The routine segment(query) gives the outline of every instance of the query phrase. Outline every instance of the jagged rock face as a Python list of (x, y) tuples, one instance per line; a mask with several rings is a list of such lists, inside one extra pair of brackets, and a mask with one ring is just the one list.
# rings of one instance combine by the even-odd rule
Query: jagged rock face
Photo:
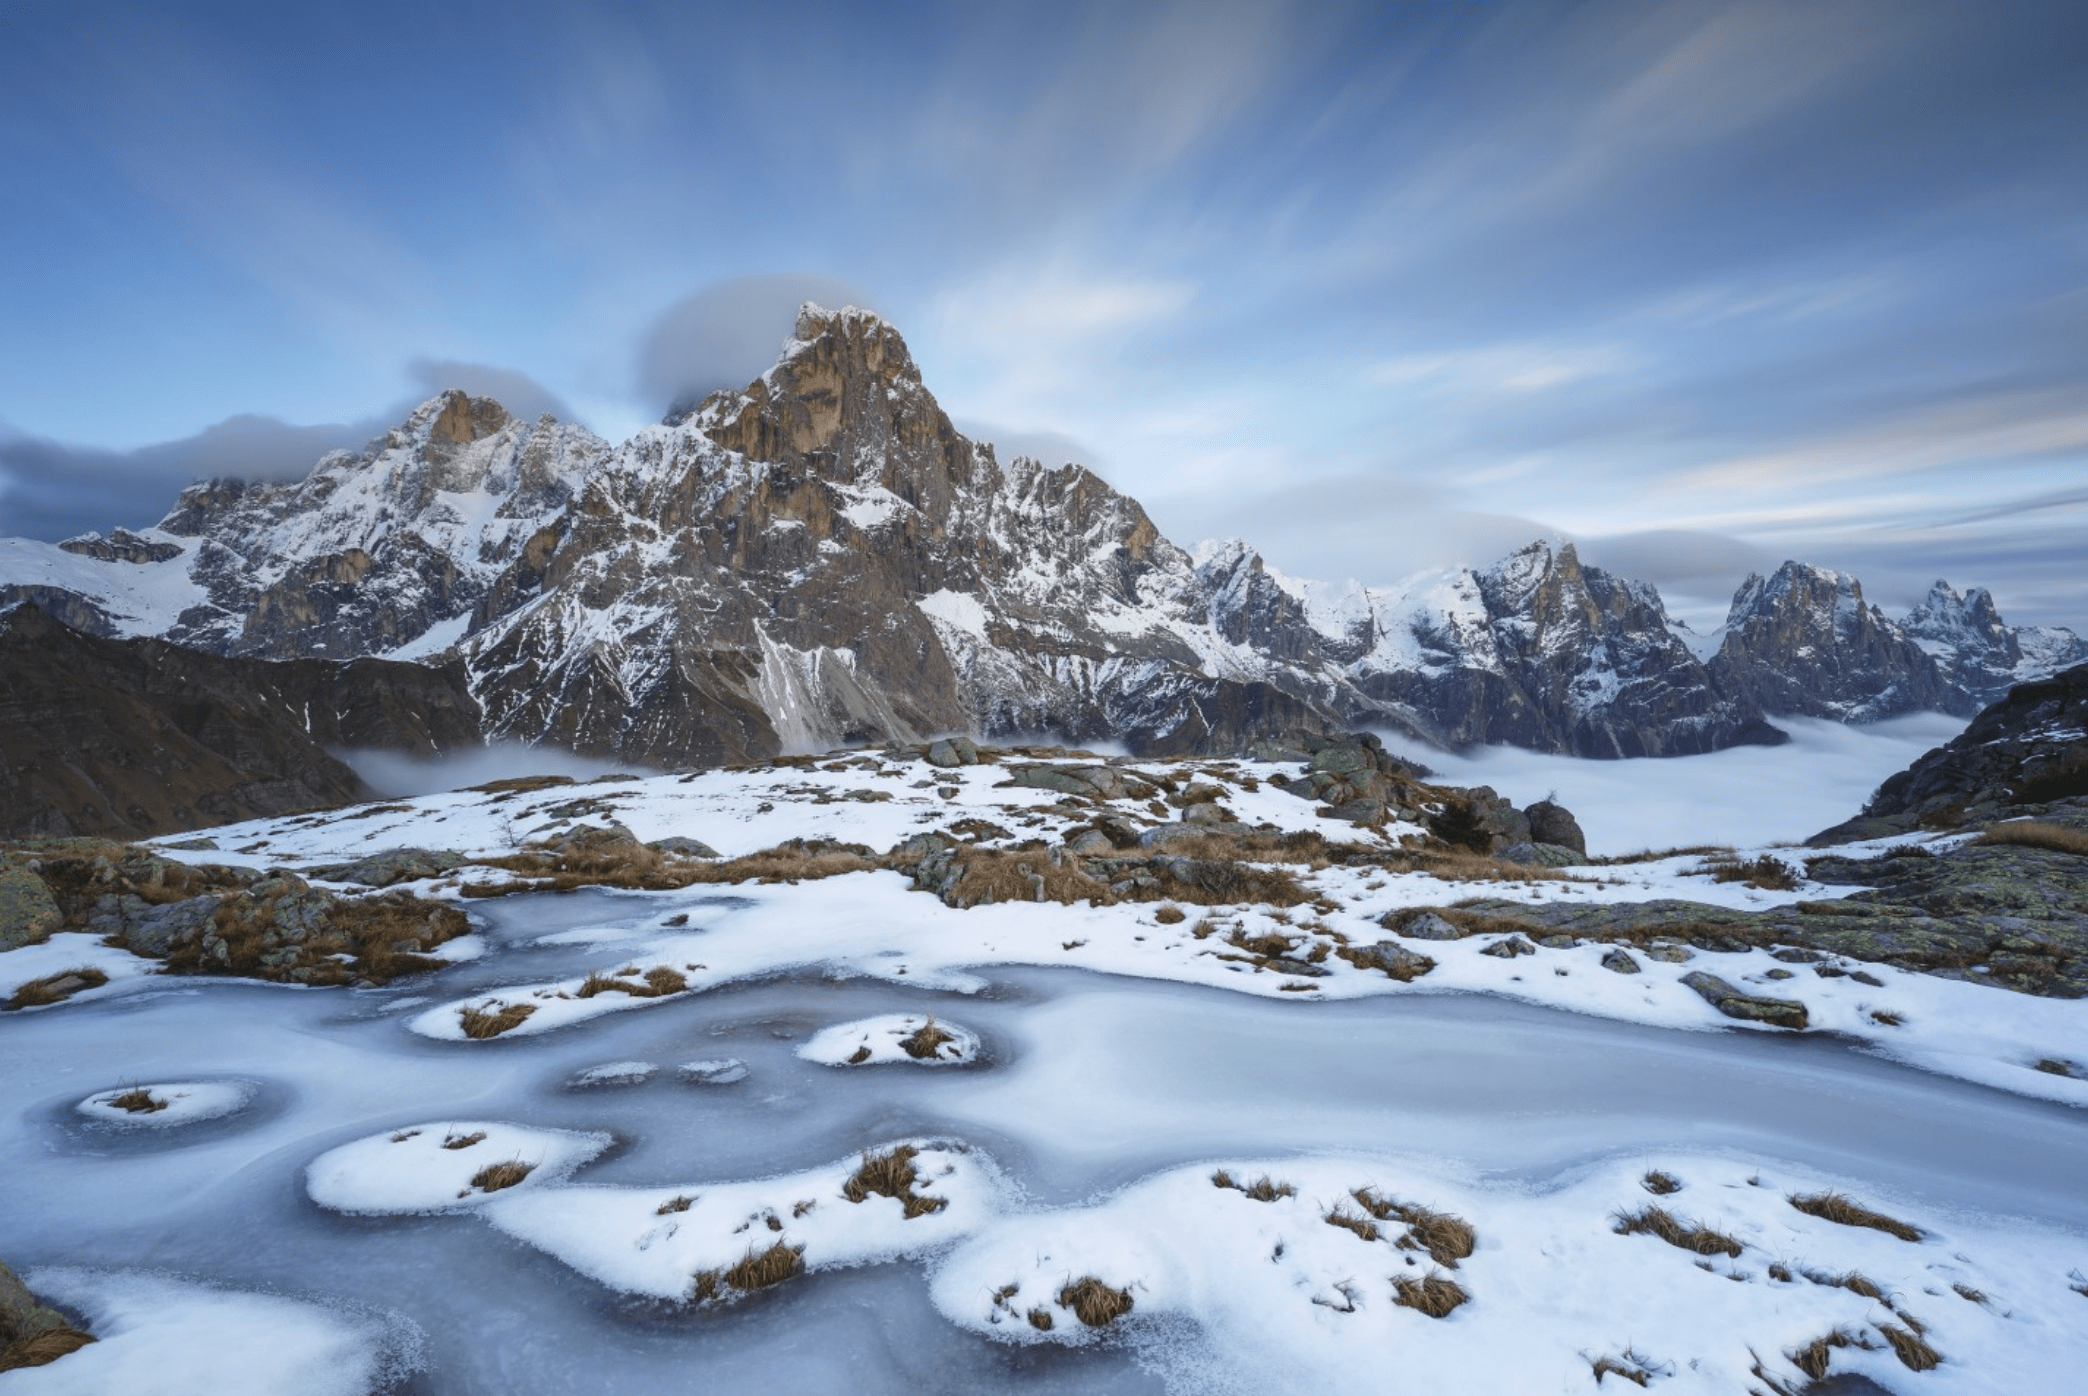
[(1864, 809), (1865, 820), (1901, 819), (1902, 823), (1944, 815), (1947, 821), (1996, 817), (2010, 808), (2088, 796), (2088, 663), (2039, 681), (2016, 686), (2001, 700), (1984, 709), (1958, 738), (1925, 754), (1904, 771), (1886, 780)]
[[(0, 599), (46, 599), (82, 626), (118, 636), (157, 635), (227, 656), (456, 655), (494, 735), (672, 767), (950, 731), (1122, 739), (1142, 753), (1237, 749), (1268, 736), (1375, 725), (1450, 745), (1489, 741), (1601, 757), (1690, 753), (1782, 737), (1762, 719), (1763, 682), (1723, 687), (1673, 634), (1653, 588), (1611, 577), (1542, 542), (1489, 569), (1456, 568), (1389, 588), (1329, 587), (1284, 577), (1241, 542), (1189, 555), (1161, 536), (1139, 505), (1081, 467), (998, 458), (957, 431), (929, 393), (898, 331), (866, 311), (806, 306), (777, 364), (744, 390), (717, 394), (614, 448), (575, 425), (513, 420), (496, 402), (446, 392), (358, 454), (334, 452), (295, 485), (194, 485), (156, 530), (67, 547), (0, 541)], [(1863, 671), (1878, 658), (1865, 648), (1843, 667)]]
[[(161, 632), (169, 639), (221, 653), (276, 658), (383, 654), (423, 635), (434, 625), (468, 615), (493, 593), (495, 580), (526, 560), (544, 529), (556, 527), (581, 477), (608, 452), (608, 445), (581, 428), (544, 418), (529, 424), (512, 419), (497, 403), (452, 391), (426, 403), (403, 424), (358, 453), (332, 452), (303, 481), (281, 485), (211, 482), (186, 489), (157, 532), (195, 549), (188, 574), (204, 593)], [(510, 607), (527, 601), (528, 589), (510, 584), (498, 601)]]
[(111, 640), (74, 631), (32, 606), (23, 606), (0, 618), (0, 835), (142, 837), (267, 815), (280, 815), (369, 798), (372, 793), (329, 749), (377, 745), (427, 755), (477, 743), (478, 715), (459, 664), (440, 668), (375, 660), (274, 662), (228, 659), (155, 640)]
[(1997, 700), (2014, 684), (2039, 679), (2088, 659), (2088, 645), (2070, 630), (2056, 627), (2010, 627), (2003, 621), (1987, 589), (1974, 586), (1962, 595), (1940, 578), (1900, 625), (1906, 634), (1937, 660), (1948, 681), (1982, 705)]
[(1866, 722), (1928, 709), (1969, 716), (1979, 704), (1949, 680), (1929, 652), (1864, 599), (1859, 580), (1832, 570), (1787, 560), (1769, 580), (1752, 574), (1734, 595), (1719, 650), (1708, 666), (1720, 689), (1776, 715), (1823, 717), (1841, 721)]

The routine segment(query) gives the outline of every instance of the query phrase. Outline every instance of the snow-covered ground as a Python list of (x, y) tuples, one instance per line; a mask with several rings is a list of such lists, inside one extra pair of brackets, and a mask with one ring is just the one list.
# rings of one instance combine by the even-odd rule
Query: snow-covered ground
[[(1295, 871), (1314, 900), (1290, 909), (1006, 904), (953, 910), (888, 870), (814, 880), (461, 900), (481, 923), (464, 957), (433, 977), (351, 992), (151, 976), (121, 950), (65, 944), (0, 955), (0, 989), (83, 962), (112, 982), (63, 1005), (0, 1016), (0, 1163), (10, 1184), (0, 1257), (35, 1273), (107, 1340), (35, 1373), (23, 1391), (112, 1391), (159, 1347), (184, 1355), (207, 1334), (268, 1334), (278, 1367), (251, 1379), (209, 1372), (165, 1389), (377, 1391), (413, 1368), (416, 1392), (599, 1392), (765, 1385), (816, 1391), (1369, 1392), (1594, 1390), (1597, 1361), (1632, 1364), (1657, 1391), (1722, 1392), (1803, 1384), (1792, 1354), (1837, 1331), (1829, 1362), (1902, 1393), (2064, 1390), (2088, 1360), (2088, 1082), (2032, 1069), (2044, 1057), (2088, 1061), (2082, 1006), (1874, 967), (1872, 985), (1746, 952), (1608, 970), (1595, 943), (1488, 956), (1497, 936), (1403, 943), (1436, 965), (1409, 984), (1321, 951), (1385, 940), (1385, 912), (1467, 898), (1637, 900), (1668, 895), (1749, 908), (1836, 894), (1713, 882), (1690, 856), (1473, 884), (1340, 865)], [(967, 818), (1053, 841), (1090, 815), (988, 766), (948, 771), (866, 755), (805, 766), (495, 792), (461, 791), (217, 830), (189, 859), (309, 867), (408, 845), (496, 855), (579, 822), (700, 840), (730, 857), (806, 837), (884, 847)], [(90, 1108), (138, 1081), (160, 1098), (234, 1082), (260, 1102), (199, 1129), (112, 1129)], [(1188, 763), (1244, 822), (1373, 839), (1275, 788), (1256, 763)], [(1754, 993), (1803, 999), (1818, 1032), (1795, 1035), (1725, 1020), (1680, 980), (1702, 968)], [(1788, 1197), (1839, 1190), (1920, 1230), (1915, 1241), (1819, 1219)], [(1732, 1240), (1706, 1256), (1615, 1227), (1650, 1203)], [(1477, 1241), (1462, 1257), (1403, 1247), (1411, 1216), (1394, 1202), (1464, 1218)], [(463, 1012), (531, 1008), (508, 1032), (467, 1040)], [(508, 875), (470, 868), (413, 887), (438, 898)], [(1289, 938), (1288, 969), (1259, 967), (1234, 939)], [(1917, 1373), (1895, 1356), (1893, 1331), (1932, 1346), (1943, 1365)], [(1686, 800), (1649, 843), (1705, 841)], [(1537, 771), (1596, 833), (1607, 806)], [(1423, 1313), (1431, 1273), (1467, 1294), (1444, 1318)], [(1129, 1312), (1100, 1328), (1080, 1316), (1095, 1295), (1121, 1294)], [(913, 1178), (904, 1189), (872, 1180), (899, 1150)], [(1639, 1181), (1658, 1168), (1683, 1186), (1654, 1198)], [(1767, 828), (1742, 857), (1811, 828)], [(1546, 792), (1459, 769), (1528, 801)]]

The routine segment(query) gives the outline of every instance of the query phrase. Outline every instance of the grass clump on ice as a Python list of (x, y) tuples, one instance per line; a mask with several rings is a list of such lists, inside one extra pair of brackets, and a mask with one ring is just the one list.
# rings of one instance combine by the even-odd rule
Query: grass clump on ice
[(1407, 1203), (1384, 1197), (1368, 1187), (1352, 1190), (1351, 1196), (1376, 1221), (1399, 1220), (1409, 1228), (1395, 1243), (1402, 1249), (1426, 1251), (1438, 1265), (1456, 1270), (1459, 1261), (1470, 1257), (1476, 1248), (1476, 1231), (1467, 1220), (1417, 1204)]
[[(590, 998), (605, 992), (619, 992), (634, 998), (662, 997), (683, 992), (687, 989), (687, 980), (683, 974), (667, 966), (654, 966), (639, 976), (635, 967), (628, 967), (609, 977), (592, 971), (575, 994), (579, 998)], [(638, 976), (636, 983), (628, 976)]]
[(1292, 1184), (1275, 1182), (1267, 1173), (1251, 1183), (1244, 1184), (1235, 1180), (1227, 1169), (1220, 1168), (1212, 1173), (1211, 1182), (1218, 1188), (1240, 1191), (1248, 1198), (1265, 1203), (1295, 1196), (1296, 1190)]
[(0, 1372), (48, 1365), (96, 1341), (92, 1335), (66, 1327), (45, 1330), (22, 1338), (0, 1350)]
[(920, 1181), (914, 1162), (919, 1152), (915, 1145), (898, 1145), (882, 1153), (864, 1152), (860, 1168), (843, 1184), (842, 1195), (847, 1200), (858, 1205), (874, 1194), (892, 1198), (902, 1203), (904, 1218), (910, 1220), (942, 1210), (947, 1204), (947, 1199), (920, 1195), (915, 1189)]
[(1794, 1208), (1807, 1214), (1842, 1225), (1868, 1228), (1884, 1232), (1904, 1241), (1920, 1242), (1925, 1234), (1917, 1228), (1886, 1215), (1867, 1208), (1838, 1193), (1827, 1192), (1808, 1195), (1790, 1194), (1787, 1199)]
[(778, 1241), (765, 1249), (751, 1247), (739, 1261), (726, 1269), (698, 1271), (693, 1277), (691, 1297), (695, 1303), (723, 1299), (727, 1288), (747, 1293), (779, 1284), (803, 1272), (803, 1246), (794, 1246), (785, 1241)]
[(917, 1060), (934, 1059), (942, 1045), (958, 1041), (957, 1037), (937, 1024), (931, 1014), (918, 1030), (899, 1040), (898, 1046), (910, 1057)]
[(1058, 1304), (1072, 1311), (1077, 1319), (1086, 1327), (1103, 1327), (1132, 1312), (1133, 1298), (1128, 1288), (1115, 1288), (1091, 1274), (1065, 1284), (1056, 1295)]
[(471, 1186), (481, 1191), (489, 1193), (513, 1187), (521, 1183), (534, 1169), (536, 1165), (517, 1159), (512, 1159), (488, 1165), (477, 1172), (471, 1180)]
[(135, 1086), (102, 1102), (113, 1108), (121, 1109), (133, 1114), (154, 1113), (168, 1109), (170, 1102), (154, 1096), (142, 1086)]
[(1603, 1355), (1591, 1360), (1591, 1367), (1597, 1386), (1601, 1385), (1605, 1377), (1613, 1375), (1643, 1388), (1647, 1386), (1655, 1374), (1656, 1365), (1627, 1346), (1620, 1356)]
[(1683, 1184), (1672, 1175), (1662, 1170), (1655, 1169), (1645, 1174), (1641, 1181), (1641, 1185), (1646, 1191), (1655, 1195), (1669, 1195), (1682, 1190)]
[(28, 981), (18, 986), (5, 1005), (9, 1010), (44, 1006), (61, 1002), (86, 989), (101, 987), (109, 982), (106, 972), (91, 966), (82, 966)]
[(527, 1004), (508, 1004), (495, 1011), (465, 1005), (460, 1011), (461, 1028), (467, 1039), (482, 1040), (498, 1036), (518, 1026), (535, 1012), (535, 1006)]
[(1676, 1247), (1704, 1256), (1720, 1254), (1736, 1259), (1744, 1249), (1743, 1243), (1733, 1237), (1696, 1223), (1682, 1221), (1661, 1207), (1650, 1205), (1637, 1212), (1616, 1214), (1614, 1232), (1620, 1235), (1651, 1234)]

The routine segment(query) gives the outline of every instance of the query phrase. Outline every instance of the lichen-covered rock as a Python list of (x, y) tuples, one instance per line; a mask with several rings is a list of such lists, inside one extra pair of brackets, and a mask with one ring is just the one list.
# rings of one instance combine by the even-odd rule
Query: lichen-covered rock
[(969, 738), (961, 737), (939, 739), (930, 744), (923, 757), (930, 765), (942, 768), (953, 768), (979, 764), (979, 753), (977, 747)]
[(420, 880), (442, 876), (462, 866), (466, 860), (460, 855), (451, 851), (420, 848), (399, 848), (376, 853), (351, 863), (308, 868), (308, 876), (326, 881), (347, 882), (379, 888), (389, 887), (399, 882)]
[(1461, 928), (1433, 911), (1415, 911), (1389, 913), (1380, 923), (1387, 929), (1409, 938), (1438, 941), (1460, 940), (1464, 934)]
[(645, 846), (657, 852), (677, 857), (688, 858), (717, 859), (722, 856), (707, 843), (690, 837), (677, 835), (647, 842)]
[(69, 1327), (63, 1316), (54, 1310), (39, 1303), (27, 1287), (9, 1267), (0, 1262), (0, 1348), (39, 1334)]
[(1512, 935), (1482, 947), (1480, 954), (1501, 958), (1508, 959), (1537, 953), (1537, 948), (1521, 935)]
[(1635, 958), (1627, 951), (1621, 948), (1611, 948), (1600, 961), (1601, 967), (1616, 973), (1627, 975), (1636, 975), (1641, 971), (1641, 967)]
[(1771, 1026), (1799, 1030), (1808, 1027), (1808, 1011), (1801, 1001), (1762, 997), (1747, 994), (1718, 977), (1702, 971), (1694, 971), (1682, 977), (1681, 982), (1701, 996), (1723, 1015), (1741, 1020), (1765, 1023)]
[(62, 925), (62, 915), (41, 878), (11, 857), (0, 855), (0, 952), (42, 942)]
[(1501, 861), (1526, 866), (1559, 867), (1583, 865), (1587, 861), (1584, 854), (1562, 845), (1543, 842), (1518, 842), (1496, 851), (1493, 856)]
[(1377, 944), (1341, 947), (1335, 954), (1361, 969), (1376, 969), (1401, 982), (1410, 982), (1434, 969), (1437, 963), (1430, 957), (1408, 949), (1392, 941), (1382, 941)]

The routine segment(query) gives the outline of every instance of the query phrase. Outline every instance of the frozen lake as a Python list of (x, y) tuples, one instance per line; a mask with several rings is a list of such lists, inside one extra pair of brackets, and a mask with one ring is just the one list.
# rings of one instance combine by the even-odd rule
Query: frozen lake
[[(745, 1385), (809, 1390), (1111, 1392), (1164, 1389), (1165, 1346), (1009, 1347), (954, 1326), (933, 1306), (915, 1261), (820, 1273), (723, 1312), (696, 1312), (622, 1297), (473, 1217), (341, 1217), (307, 1198), (303, 1170), (319, 1153), (372, 1133), (452, 1116), (613, 1134), (617, 1143), (578, 1180), (635, 1186), (763, 1176), (815, 1166), (898, 1136), (950, 1136), (985, 1151), (1029, 1204), (1079, 1203), (1167, 1169), (1218, 1157), (1424, 1159), (1509, 1191), (1543, 1191), (1616, 1154), (1716, 1150), (1837, 1175), (1943, 1214), (2005, 1213), (2070, 1230), (2088, 1229), (2088, 1113), (1920, 1073), (1826, 1038), (1667, 1031), (1464, 994), (1297, 1004), (1068, 970), (994, 970), (985, 994), (953, 995), (806, 974), (725, 988), (540, 1036), (488, 1043), (432, 1042), (403, 1026), (420, 999), (602, 963), (603, 950), (530, 943), (562, 926), (651, 916), (646, 899), (583, 893), (493, 903), (492, 952), (425, 985), (341, 994), (189, 980), (119, 998), (0, 1020), (6, 1192), (0, 1252), (11, 1264), (134, 1267), (393, 1314), (424, 1334), (423, 1371), (403, 1389), (441, 1393), (630, 1392)], [(795, 1054), (821, 1027), (925, 1008), (981, 1034), (982, 1061), (945, 1069), (833, 1070)], [(138, 1081), (249, 1082), (257, 1089), (243, 1112), (174, 1129), (109, 1129), (74, 1109), (89, 1094)], [(638, 1085), (572, 1089), (576, 1072), (621, 1061), (661, 1067)], [(733, 1057), (748, 1068), (734, 1084), (689, 1084), (676, 1064)], [(38, 1374), (60, 1391), (63, 1362)]]

